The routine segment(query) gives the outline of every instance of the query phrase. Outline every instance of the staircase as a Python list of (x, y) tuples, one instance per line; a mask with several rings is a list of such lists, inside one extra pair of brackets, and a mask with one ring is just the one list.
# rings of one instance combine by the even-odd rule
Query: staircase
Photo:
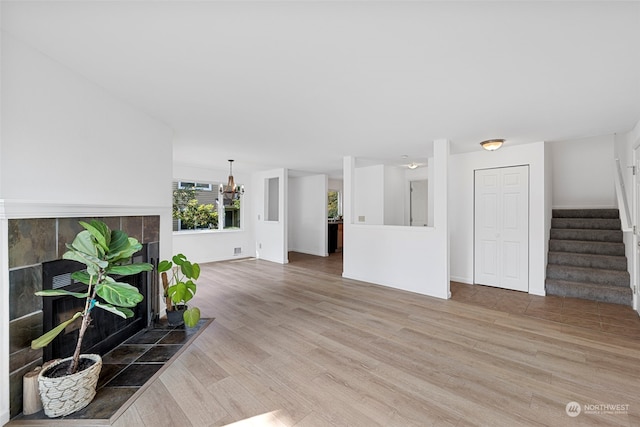
[(547, 295), (554, 295), (579, 298), (618, 304), (632, 305), (632, 296), (619, 215), (618, 209), (554, 209), (550, 233), (549, 252), (545, 287)]

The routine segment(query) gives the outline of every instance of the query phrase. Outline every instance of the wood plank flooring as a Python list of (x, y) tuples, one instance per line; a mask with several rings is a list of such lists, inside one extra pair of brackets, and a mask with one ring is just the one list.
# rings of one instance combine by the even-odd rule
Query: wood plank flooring
[[(341, 278), (328, 267), (326, 272), (298, 262), (282, 265), (253, 259), (204, 264), (196, 299), (203, 316), (216, 319), (113, 425), (117, 426), (345, 426), (554, 426), (585, 425), (640, 426), (640, 341), (635, 334), (579, 326), (515, 312), (475, 304), (468, 298), (442, 300)], [(564, 408), (571, 401), (579, 402), (583, 413), (570, 418)], [(593, 405), (619, 405), (617, 413), (609, 407)], [(639, 329), (632, 319), (626, 328)]]

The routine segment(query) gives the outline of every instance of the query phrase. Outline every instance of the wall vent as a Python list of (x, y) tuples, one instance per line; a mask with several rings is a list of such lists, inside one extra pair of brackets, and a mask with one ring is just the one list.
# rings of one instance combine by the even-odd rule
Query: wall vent
[(243, 252), (242, 251), (241, 247), (237, 247), (235, 248), (234, 249), (234, 255), (239, 255)]

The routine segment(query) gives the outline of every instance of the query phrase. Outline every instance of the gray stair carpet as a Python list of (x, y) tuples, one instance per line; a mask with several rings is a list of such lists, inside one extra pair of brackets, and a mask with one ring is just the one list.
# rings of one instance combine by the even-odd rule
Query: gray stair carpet
[(545, 285), (547, 295), (554, 295), (579, 298), (618, 304), (632, 305), (632, 295), (618, 209), (554, 209), (550, 234), (547, 274)]

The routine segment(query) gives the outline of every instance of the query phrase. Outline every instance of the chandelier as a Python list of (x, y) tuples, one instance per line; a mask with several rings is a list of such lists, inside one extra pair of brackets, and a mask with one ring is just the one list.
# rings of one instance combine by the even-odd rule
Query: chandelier
[(226, 205), (227, 204), (234, 200), (238, 199), (242, 195), (244, 194), (244, 187), (242, 184), (239, 189), (236, 186), (232, 172), (232, 165), (235, 160), (228, 160), (230, 169), (227, 185), (220, 184), (219, 188)]

